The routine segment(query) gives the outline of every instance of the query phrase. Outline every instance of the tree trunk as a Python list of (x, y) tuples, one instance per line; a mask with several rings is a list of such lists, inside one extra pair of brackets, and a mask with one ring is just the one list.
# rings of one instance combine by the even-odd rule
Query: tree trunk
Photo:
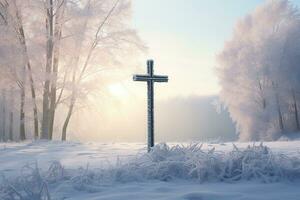
[(75, 103), (76, 102), (71, 100), (70, 107), (69, 105), (69, 110), (67, 116), (63, 125), (62, 134), (62, 141), (66, 141), (67, 132), (67, 128), (71, 117), (72, 116)]
[(277, 90), (278, 88), (277, 83), (274, 83), (272, 80), (272, 84), (275, 96), (276, 103), (277, 107), (278, 117), (278, 121), (279, 127), (282, 133), (284, 130), (284, 126), (282, 113), (279, 100), (279, 95)]
[(55, 116), (56, 102), (57, 83), (56, 85), (57, 81), (58, 63), (58, 57), (55, 56), (53, 68), (53, 76), (54, 74), (53, 80), (51, 85), (50, 100), (49, 117), (49, 139), (52, 139), (53, 135), (54, 120)]
[[(72, 82), (72, 92), (70, 102), (69, 108), (67, 116), (63, 125), (62, 134), (62, 141), (65, 141), (66, 139), (66, 134), (68, 133), (66, 133), (69, 122), (72, 115), (76, 100), (76, 77), (77, 69), (75, 68), (73, 69)], [(77, 59), (76, 62), (78, 61)]]
[(9, 124), (9, 140), (11, 141), (15, 140), (13, 138), (13, 121), (14, 123), (13, 116), (14, 118), (13, 113), (13, 111), (10, 111), (9, 121), (10, 119)]
[(260, 92), (262, 100), (262, 107), (264, 111), (266, 108), (266, 98), (264, 97), (264, 93), (262, 85), (260, 81), (258, 81), (259, 87)]
[(46, 72), (45, 77), (46, 79), (44, 84), (43, 95), (43, 109), (42, 124), (41, 135), (41, 139), (49, 139), (49, 108), (50, 88), (50, 80), (53, 62), (53, 0), (48, 0), (47, 3), (47, 16), (46, 20), (47, 38), (47, 42), (46, 63)]
[(298, 109), (295, 93), (293, 89), (292, 91), (293, 99), (293, 103), (295, 118), (296, 126), (297, 130), (300, 130), (299, 118), (298, 113)]
[(20, 85), (20, 104), (20, 136), (19, 138), (21, 141), (26, 140), (25, 125), (25, 113), (24, 109), (25, 103), (26, 92), (25, 94), (26, 86), (26, 68), (25, 63), (23, 67), (22, 66), (22, 71)]
[(35, 139), (37, 139), (39, 134), (38, 131), (38, 115), (37, 108), (36, 97), (35, 86), (33, 78), (32, 70), (29, 58), (27, 49), (26, 38), (24, 30), (21, 16), (18, 9), (15, 1), (14, 1), (16, 16), (18, 23), (17, 22), (18, 35), (19, 41), (22, 47), (23, 53), (25, 58), (26, 66), (27, 64), (28, 73), (30, 84), (31, 93), (33, 104), (34, 123), (34, 135)]
[(13, 115), (14, 103), (13, 90), (11, 87), (10, 94), (10, 106), (9, 121), (9, 140), (12, 141), (13, 141), (13, 120), (14, 122), (13, 117), (14, 117)]
[[(51, 85), (50, 100), (49, 117), (49, 139), (52, 140), (53, 136), (54, 121), (55, 115), (56, 99), (56, 80), (54, 84), (54, 79)], [(54, 70), (53, 71), (54, 73)]]
[(284, 126), (282, 113), (281, 108), (279, 102), (279, 98), (277, 92), (276, 93), (276, 99), (277, 107), (278, 115), (278, 119), (279, 127), (281, 131), (284, 131)]
[(5, 143), (7, 141), (6, 132), (6, 92), (4, 88), (2, 91), (3, 102), (2, 103), (3, 107), (2, 105), (2, 139)]
[(62, 5), (56, 12), (55, 21), (55, 25), (54, 36), (55, 40), (54, 45), (53, 71), (52, 72), (53, 76), (51, 84), (50, 99), (49, 118), (49, 136), (51, 140), (53, 136), (53, 131), (55, 115), (57, 95), (57, 77), (59, 60), (60, 52), (60, 43), (62, 32), (62, 19), (64, 12), (66, 0), (63, 0)]
[(25, 100), (25, 86), (24, 84), (21, 88), (21, 96), (20, 113), (20, 139), (21, 141), (26, 140), (25, 127), (25, 114), (24, 110)]
[[(62, 130), (62, 141), (66, 141), (67, 133), (67, 128), (72, 115), (76, 100), (75, 93), (76, 75), (78, 68), (78, 63), (81, 52), (81, 48), (83, 40), (83, 36), (80, 37), (76, 39), (75, 47), (78, 47), (76, 52), (76, 56), (74, 58), (73, 68), (72, 77), (72, 90), (70, 103), (69, 108), (66, 119), (65, 119)], [(82, 31), (83, 30), (86, 30), (88, 20), (86, 19), (84, 22)], [(89, 0), (86, 5), (85, 9), (90, 9), (90, 0)]]
[(38, 125), (39, 127), (38, 123), (39, 125), (38, 119), (38, 115), (36, 99), (35, 87), (32, 74), (31, 66), (28, 60), (27, 67), (28, 65), (29, 76), (31, 92), (33, 102), (33, 106), (34, 122), (34, 138), (37, 139), (38, 139), (39, 135), (39, 130)]
[(65, 141), (66, 139), (66, 133), (69, 122), (72, 115), (76, 100), (76, 72), (77, 72), (76, 68), (73, 69), (72, 84), (73, 84), (72, 87), (72, 92), (70, 102), (69, 108), (67, 116), (63, 125), (62, 134), (62, 141)]

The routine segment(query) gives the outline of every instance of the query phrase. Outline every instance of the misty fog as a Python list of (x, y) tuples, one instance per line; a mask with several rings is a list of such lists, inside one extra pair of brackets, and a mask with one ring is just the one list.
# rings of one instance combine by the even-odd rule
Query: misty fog
[[(157, 142), (185, 142), (198, 140), (212, 140), (216, 139), (224, 141), (231, 141), (237, 139), (234, 126), (229, 116), (228, 112), (223, 110), (219, 114), (213, 103), (218, 97), (214, 96), (200, 97), (202, 96), (193, 96), (189, 97), (178, 97), (165, 100), (159, 100), (155, 102), (155, 136)], [(104, 102), (98, 111), (85, 111), (87, 110), (78, 111), (74, 117), (74, 122), (70, 130), (70, 137), (74, 140), (81, 140), (111, 142), (146, 142), (147, 126), (147, 117), (146, 96), (145, 99), (132, 99), (125, 102), (115, 102), (113, 109)]]

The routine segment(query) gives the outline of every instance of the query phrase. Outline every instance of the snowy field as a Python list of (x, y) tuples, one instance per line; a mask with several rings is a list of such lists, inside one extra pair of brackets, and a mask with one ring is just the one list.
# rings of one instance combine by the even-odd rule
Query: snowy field
[(214, 144), (163, 144), (156, 146), (153, 152), (145, 155), (145, 144), (133, 143), (123, 143), (105, 144), (101, 143), (51, 142), (40, 142), (14, 143), (0, 144), (0, 199), (24, 199), (29, 200), (50, 199), (85, 199), (96, 200), (139, 199), (217, 200), (222, 199), (227, 200), (300, 200), (300, 141), (288, 142), (275, 142), (260, 144), (237, 143), (234, 145), (230, 143)]

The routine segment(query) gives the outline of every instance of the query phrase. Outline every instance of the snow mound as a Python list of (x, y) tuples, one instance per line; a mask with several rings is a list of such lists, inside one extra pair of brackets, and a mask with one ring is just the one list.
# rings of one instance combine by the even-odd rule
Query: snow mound
[(155, 146), (150, 153), (140, 155), (136, 155), (133, 159), (127, 160), (126, 162), (118, 160), (115, 164), (111, 164), (111, 166), (99, 169), (91, 169), (87, 166), (76, 170), (66, 169), (58, 162), (54, 162), (50, 165), (48, 170), (39, 168), (37, 163), (24, 166), (19, 177), (10, 180), (3, 176), (0, 180), (0, 199), (7, 200), (15, 200), (19, 199), (30, 200), (50, 199), (51, 192), (64, 185), (71, 185), (73, 189), (77, 191), (100, 192), (104, 188), (116, 183), (123, 183), (152, 180), (169, 181), (176, 179), (195, 180), (200, 182), (211, 181), (217, 181), (230, 182), (242, 180), (255, 180), (262, 181), (266, 183), (284, 180), (300, 180), (300, 159), (297, 157), (291, 157), (281, 153), (272, 153), (272, 151), (261, 143), (259, 146), (253, 145), (243, 149), (239, 149), (233, 143), (233, 150), (229, 152), (218, 151), (214, 148), (207, 150), (202, 150), (202, 144), (193, 144), (186, 146), (177, 145), (172, 147), (165, 144), (160, 144)]
[(135, 180), (156, 179), (166, 181), (176, 178), (183, 179), (194, 179), (200, 182), (209, 181), (232, 181), (257, 179), (267, 183), (285, 179), (291, 180), (300, 178), (300, 159), (296, 157), (292, 158), (283, 154), (275, 154), (267, 147), (261, 143), (259, 146), (252, 145), (243, 150), (237, 148), (233, 143), (233, 150), (229, 152), (218, 152), (213, 148), (204, 152), (201, 144), (197, 144), (186, 146), (180, 146), (178, 145), (171, 147), (165, 144), (160, 144), (154, 147), (150, 153), (139, 157), (126, 164), (120, 164), (115, 167), (110, 169), (110, 173), (115, 181), (125, 182), (131, 180)]

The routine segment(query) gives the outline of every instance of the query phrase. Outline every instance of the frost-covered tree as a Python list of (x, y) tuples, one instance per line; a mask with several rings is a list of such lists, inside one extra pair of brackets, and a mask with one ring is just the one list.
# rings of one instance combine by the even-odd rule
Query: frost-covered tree
[[(27, 79), (26, 74), (27, 68), (30, 64), (27, 55), (24, 31), (21, 18), (20, 12), (17, 5), (17, 2), (14, 0), (9, 1), (5, 0), (0, 0), (0, 27), (1, 25), (0, 33), (1, 37), (0, 46), (0, 56), (1, 78), (2, 80), (0, 86), (2, 89), (2, 104), (3, 110), (1, 119), (2, 123), (2, 134), (5, 141), (7, 138), (5, 135), (6, 130), (6, 122), (9, 121), (11, 127), (12, 125), (13, 118), (11, 115), (15, 106), (10, 105), (10, 120), (6, 120), (7, 117), (6, 112), (8, 106), (6, 102), (6, 91), (10, 91), (10, 93), (13, 93), (15, 87), (19, 88), (19, 93), (20, 97), (19, 101), (14, 101), (19, 103), (19, 126), (20, 130), (18, 138), (22, 140), (26, 140), (25, 127), (25, 119), (26, 81)], [(13, 138), (10, 135), (9, 138)]]
[(300, 21), (298, 9), (291, 4), (288, 0), (270, 0), (239, 21), (236, 26), (232, 38), (225, 45), (223, 50), (218, 56), (218, 64), (217, 71), (221, 87), (221, 98), (229, 110), (232, 118), (236, 125), (241, 140), (273, 140), (288, 132), (299, 131), (299, 124), (300, 80)]
[[(63, 132), (61, 139), (65, 140), (68, 125), (77, 105), (85, 103), (91, 93), (95, 89), (93, 82), (97, 81), (100, 86), (100, 76), (105, 69), (122, 66), (122, 59), (128, 61), (143, 45), (136, 33), (130, 26), (131, 0), (125, 0), (4, 0), (0, 0), (0, 63), (1, 75), (0, 90), (0, 113), (6, 113), (0, 116), (0, 129), (10, 138), (18, 138), (22, 139), (31, 138), (52, 139), (55, 131)], [(19, 137), (11, 136), (7, 133), (14, 133), (12, 124), (19, 123)], [(18, 110), (20, 118), (15, 121), (15, 114)], [(17, 94), (19, 97), (8, 103), (8, 98), (15, 98)]]

